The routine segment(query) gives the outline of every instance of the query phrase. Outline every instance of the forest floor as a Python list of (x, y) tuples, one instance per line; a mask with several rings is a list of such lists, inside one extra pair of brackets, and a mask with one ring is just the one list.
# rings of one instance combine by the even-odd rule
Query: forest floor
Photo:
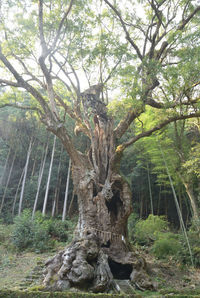
[[(43, 253), (41, 254), (30, 252), (17, 253), (9, 248), (6, 242), (0, 242), (0, 294), (2, 289), (17, 290), (33, 289), (42, 284), (42, 272), (44, 268), (44, 263), (47, 259), (55, 254), (55, 250), (48, 253)], [(170, 260), (164, 262), (156, 259), (149, 254), (142, 252), (147, 261), (151, 270), (151, 275), (153, 276), (153, 280), (157, 283), (157, 292), (146, 292), (136, 291), (135, 293), (142, 297), (156, 296), (157, 297), (176, 296), (177, 294), (181, 297), (191, 297), (192, 295), (196, 295), (196, 297), (200, 297), (200, 269), (196, 269), (189, 267), (184, 267), (174, 261)], [(65, 244), (59, 244), (61, 245), (56, 247), (56, 251), (62, 250)]]

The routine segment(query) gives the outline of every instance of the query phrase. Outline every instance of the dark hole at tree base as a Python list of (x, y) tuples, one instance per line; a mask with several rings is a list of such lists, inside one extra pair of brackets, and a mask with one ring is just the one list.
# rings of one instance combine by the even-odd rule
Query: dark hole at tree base
[(109, 258), (108, 261), (110, 268), (114, 278), (124, 280), (129, 279), (132, 271), (132, 265), (128, 264), (124, 264), (118, 263)]

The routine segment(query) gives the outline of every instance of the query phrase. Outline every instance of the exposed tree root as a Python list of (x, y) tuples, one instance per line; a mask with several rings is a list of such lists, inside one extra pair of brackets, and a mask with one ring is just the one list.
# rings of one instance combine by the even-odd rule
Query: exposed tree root
[(134, 287), (141, 290), (154, 289), (153, 284), (146, 272), (146, 264), (144, 260), (134, 257), (131, 252), (123, 253), (119, 255), (117, 250), (112, 249), (109, 254), (109, 249), (100, 247), (98, 239), (95, 234), (90, 234), (81, 239), (75, 239), (65, 250), (60, 252), (51, 259), (46, 262), (46, 266), (44, 284), (47, 288), (54, 290), (68, 290), (73, 287), (80, 290), (91, 291), (95, 293), (101, 292), (120, 291), (116, 285), (116, 279), (129, 280)]

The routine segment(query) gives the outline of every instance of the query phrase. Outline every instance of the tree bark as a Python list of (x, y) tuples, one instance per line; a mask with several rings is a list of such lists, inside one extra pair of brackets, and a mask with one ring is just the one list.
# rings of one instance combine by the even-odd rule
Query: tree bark
[(190, 204), (192, 211), (194, 220), (198, 222), (200, 217), (200, 214), (196, 198), (193, 191), (193, 187), (192, 184), (188, 178), (188, 176), (186, 180), (179, 172), (179, 176), (185, 188), (187, 194), (189, 198)]
[(128, 279), (134, 284), (143, 289), (152, 289), (153, 285), (146, 272), (146, 264), (144, 260), (135, 255), (131, 252), (128, 239), (127, 222), (129, 216), (132, 210), (132, 197), (129, 185), (119, 174), (119, 164), (121, 157), (121, 153), (120, 146), (116, 149), (112, 120), (99, 113), (100, 114), (94, 116), (94, 130), (90, 129), (91, 137), (91, 148), (87, 155), (80, 155), (76, 165), (76, 160), (72, 159), (72, 177), (74, 186), (74, 190), (78, 198), (79, 217), (77, 226), (74, 235), (74, 240), (66, 249), (47, 261), (44, 283), (47, 287), (60, 290), (65, 290), (74, 287), (81, 289), (90, 290), (94, 292), (106, 292), (115, 287), (114, 279)]
[(184, 184), (187, 194), (189, 198), (193, 213), (193, 217), (195, 221), (199, 221), (200, 215), (197, 204), (197, 202), (196, 198), (194, 194), (192, 185), (189, 183), (184, 182)]

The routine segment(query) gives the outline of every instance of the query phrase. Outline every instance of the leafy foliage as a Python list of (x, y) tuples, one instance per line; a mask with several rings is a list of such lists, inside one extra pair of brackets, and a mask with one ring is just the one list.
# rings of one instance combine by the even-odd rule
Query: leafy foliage
[(62, 222), (59, 220), (53, 219), (49, 219), (48, 224), (48, 231), (52, 238), (60, 241), (65, 242), (68, 240), (68, 225), (67, 221)]
[(12, 241), (15, 247), (19, 250), (23, 250), (29, 248), (33, 249), (34, 251), (37, 250), (41, 252), (49, 249), (53, 244), (54, 243), (50, 242), (50, 237), (48, 233), (48, 227), (45, 222), (46, 221), (41, 221), (41, 217), (36, 216), (34, 220), (32, 220), (31, 216), (31, 212), (28, 210), (24, 210), (24, 211), (21, 216), (17, 216), (14, 221), (14, 228), (12, 236)]
[(168, 223), (163, 216), (155, 216), (151, 214), (150, 214), (146, 220), (139, 220), (137, 223), (136, 222), (134, 235), (135, 239), (139, 244), (144, 245), (150, 244), (152, 241), (156, 240), (158, 236), (158, 232), (162, 232), (167, 231), (168, 227)]
[(18, 250), (22, 250), (29, 249), (38, 252), (43, 252), (53, 248), (55, 244), (55, 240), (63, 242), (66, 242), (68, 238), (68, 234), (72, 232), (68, 230), (68, 222), (62, 222), (56, 219), (49, 219), (42, 216), (41, 212), (36, 212), (34, 219), (31, 218), (31, 211), (27, 209), (23, 211), (22, 216), (17, 216), (14, 221), (14, 226), (12, 236), (12, 241), (14, 245)]
[(161, 259), (162, 257), (162, 259), (169, 256), (176, 256), (180, 250), (181, 248), (181, 244), (179, 240), (178, 235), (175, 234), (170, 232), (166, 232), (168, 233), (159, 233), (157, 234), (157, 238), (154, 242), (152, 247), (152, 251), (155, 256)]

